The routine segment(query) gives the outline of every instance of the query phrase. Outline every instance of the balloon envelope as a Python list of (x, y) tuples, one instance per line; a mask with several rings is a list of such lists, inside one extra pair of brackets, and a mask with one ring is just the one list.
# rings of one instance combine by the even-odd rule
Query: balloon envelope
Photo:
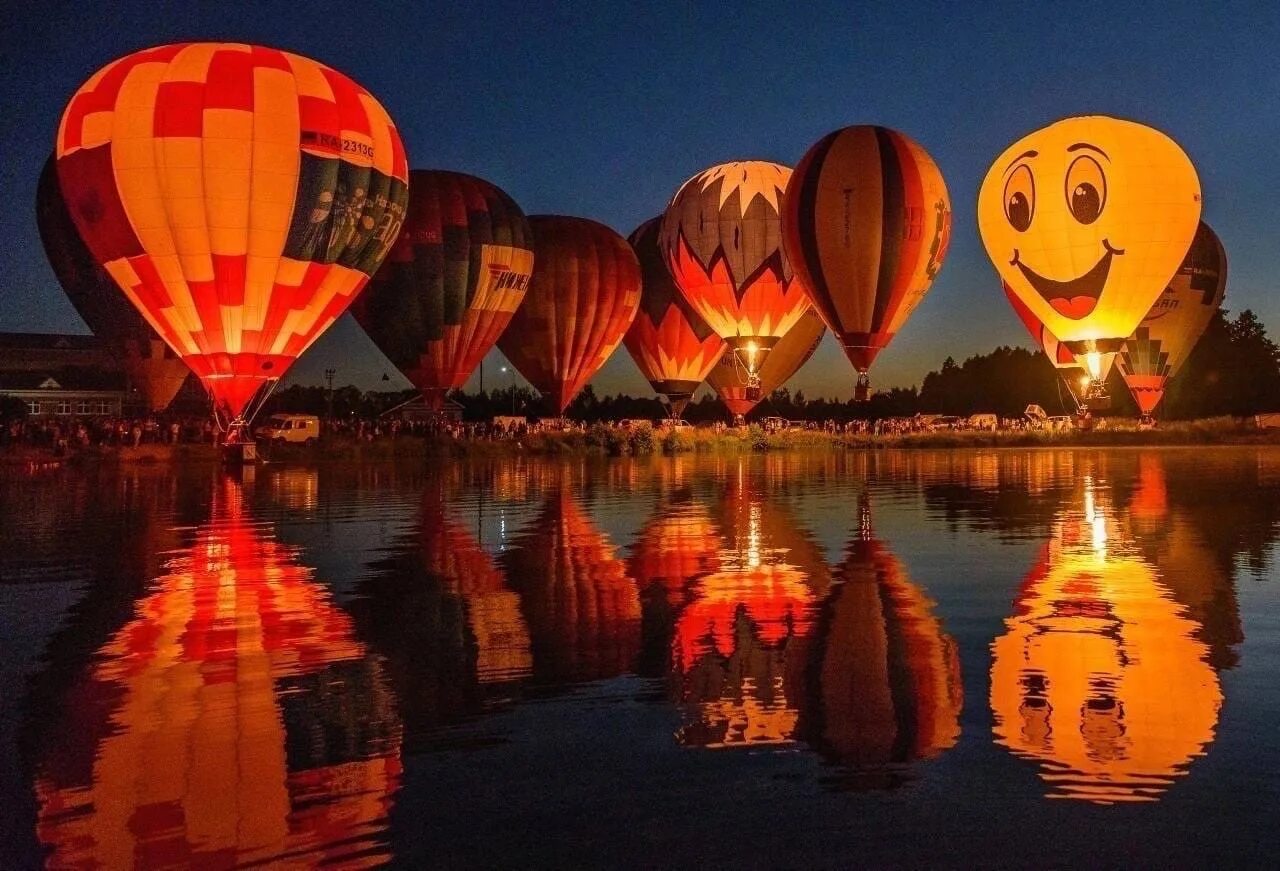
[(829, 133), (808, 150), (788, 183), (782, 211), (782, 226), (788, 256), (811, 300), (857, 370), (863, 373), (899, 330), (927, 292), (947, 253), (951, 229), (951, 207), (942, 174), (928, 153), (908, 136), (882, 126), (856, 125)]
[(817, 349), (827, 329), (818, 314), (811, 309), (805, 312), (793, 328), (784, 335), (765, 359), (759, 370), (761, 382), (759, 397), (751, 398), (738, 364), (732, 354), (725, 354), (709, 374), (707, 380), (731, 413), (736, 416), (748, 414), (763, 399), (790, 379), (809, 359)]
[(561, 415), (570, 402), (611, 355), (636, 316), (641, 296), (640, 268), (632, 247), (614, 230), (588, 219), (540, 214), (529, 218), (535, 241), (535, 266), (526, 297), (497, 343), (500, 350)]
[(639, 312), (623, 339), (625, 345), (641, 371), (655, 391), (667, 397), (677, 415), (723, 354), (724, 343), (688, 302), (674, 284), (658, 244), (661, 218), (653, 218), (637, 228), (629, 238), (639, 260), (643, 284)]
[(93, 255), (153, 327), (202, 380), (224, 412), (237, 417), (263, 385), (282, 376), (292, 363), (345, 309), (373, 273), (398, 235), (407, 199), (407, 165), (402, 143), (388, 114), (368, 92), (338, 72), (304, 57), (264, 47), (228, 43), (189, 43), (147, 49), (114, 61), (90, 78), (72, 98), (61, 119), (55, 148), (59, 178), (72, 218)]
[(1222, 243), (1210, 227), (1201, 221), (1193, 242), (1177, 272), (1150, 309), (1117, 358), (1123, 376), (1143, 414), (1150, 415), (1162, 400), (1166, 382), (1176, 374), (1207, 327), (1224, 298), (1227, 275), (1227, 259)]
[(1000, 276), (1035, 317), (1076, 354), (1117, 352), (1174, 274), (1195, 233), (1201, 208), (1199, 179), (1188, 157), (1168, 136), (1143, 125), (1100, 115), (1063, 119), (1016, 141), (995, 161), (982, 184), (978, 202), (978, 223), (983, 242)]
[(439, 408), (448, 390), (462, 387), (501, 334), (524, 297), (533, 267), (532, 233), (524, 213), (505, 192), (485, 180), (455, 172), (414, 170), (409, 174), (413, 195), (400, 237), (367, 288), (352, 306), (352, 314), (383, 352), (423, 394), (432, 407)]
[(123, 367), (131, 387), (141, 394), (150, 410), (159, 412), (168, 406), (190, 373), (190, 369), (163, 341), (137, 310), (120, 292), (113, 279), (98, 263), (85, 245), (68, 212), (57, 177), (54, 161), (52, 157), (46, 161), (38, 183), (36, 209), (38, 228), (47, 258), (60, 284), (80, 316)]
[(810, 305), (782, 249), (780, 203), (791, 169), (764, 161), (742, 161), (713, 166), (689, 179), (676, 193), (663, 217), (659, 244), (676, 285), (713, 330), (735, 350), (747, 348), (751, 344), (767, 352), (797, 321)]

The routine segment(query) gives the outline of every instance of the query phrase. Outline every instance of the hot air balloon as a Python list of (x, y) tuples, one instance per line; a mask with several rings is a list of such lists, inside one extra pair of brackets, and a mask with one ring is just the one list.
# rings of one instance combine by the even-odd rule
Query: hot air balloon
[(886, 347), (927, 293), (946, 256), (951, 232), (951, 207), (942, 174), (926, 151), (906, 135), (880, 126), (855, 125), (832, 132), (810, 147), (789, 181), (783, 203), (782, 224), (787, 253), (814, 306), (837, 338), (858, 373), (855, 399), (869, 399), (868, 369), (879, 352)]
[(761, 388), (759, 370), (771, 350), (809, 308), (808, 298), (793, 273), (782, 246), (779, 204), (791, 171), (788, 167), (762, 161), (741, 161), (714, 166), (690, 178), (675, 194), (662, 219), (659, 244), (675, 284), (694, 309), (729, 346), (731, 360), (738, 368), (737, 376), (751, 397), (758, 398)]
[(407, 164), (400, 138), (388, 114), (368, 92), (341, 74), (307, 58), (269, 48), (231, 43), (189, 43), (162, 46), (133, 53), (102, 68), (73, 96), (62, 117), (56, 140), (57, 173), (70, 214), (89, 250), (154, 329), (200, 378), (235, 432), (296, 358), (343, 312), (381, 262), (399, 232), (407, 199)]
[(190, 373), (190, 369), (160, 338), (155, 331), (120, 292), (111, 276), (100, 266), (86, 247), (67, 210), (56, 174), (54, 161), (52, 157), (46, 161), (38, 183), (36, 209), (38, 228), (47, 258), (65, 292), (84, 321), (121, 364), (132, 388), (140, 393), (150, 411), (161, 411), (168, 406)]
[(1036, 317), (1011, 290), (1007, 284), (1002, 283), (1006, 298), (1033, 339), (1041, 349), (1062, 379), (1078, 409), (1080, 405), (1081, 397), (1086, 396), (1092, 381), (1075, 357)]
[(759, 386), (755, 391), (744, 385), (738, 373), (738, 367), (732, 355), (726, 354), (710, 372), (707, 380), (739, 423), (762, 399), (783, 385), (808, 361), (819, 345), (826, 329), (818, 314), (811, 309), (803, 314), (800, 319), (778, 342), (758, 370)]
[(1218, 678), (1207, 661), (1208, 649), (1196, 636), (1198, 628), (1149, 564), (1123, 536), (1109, 505), (1086, 482), (1082, 510), (1061, 513), (1041, 559), (1022, 584), (1013, 615), (1005, 621), (1005, 632), (992, 644), (991, 699), (996, 742), (1021, 757), (1037, 762), (1049, 796), (1103, 804), (1156, 800), (1212, 743), (1222, 697)]
[(507, 194), (487, 181), (462, 173), (414, 170), (409, 174), (413, 196), (401, 235), (366, 290), (352, 306), (352, 313), (379, 348), (422, 393), (431, 409), (439, 410), (449, 389), (461, 388), (500, 335), (524, 297), (533, 267), (532, 233), (523, 212)]
[(1201, 206), (1200, 184), (1195, 169), (1182, 149), (1164, 134), (1140, 124), (1103, 116), (1066, 118), (1030, 134), (1011, 145), (992, 165), (979, 191), (978, 220), (982, 240), (1001, 278), (1021, 301), (1084, 364), (1094, 382), (1104, 382), (1114, 357), (1175, 273), (1196, 232)]
[(661, 218), (654, 218), (639, 226), (629, 238), (639, 260), (643, 284), (639, 313), (624, 337), (624, 343), (640, 370), (656, 392), (665, 396), (670, 404), (672, 418), (678, 419), (687, 403), (724, 351), (724, 342), (692, 307), (674, 284), (659, 247)]
[(1190, 248), (1177, 272), (1125, 344), (1117, 359), (1124, 378), (1145, 419), (1149, 419), (1163, 397), (1166, 383), (1178, 372), (1223, 301), (1227, 276), (1227, 260), (1222, 243), (1210, 227), (1201, 221)]
[(535, 240), (535, 267), (526, 298), (497, 344), (500, 350), (561, 416), (574, 397), (613, 353), (637, 314), (641, 293), (641, 275), (636, 255), (625, 239), (608, 227), (590, 220), (566, 216), (538, 215), (529, 217)]

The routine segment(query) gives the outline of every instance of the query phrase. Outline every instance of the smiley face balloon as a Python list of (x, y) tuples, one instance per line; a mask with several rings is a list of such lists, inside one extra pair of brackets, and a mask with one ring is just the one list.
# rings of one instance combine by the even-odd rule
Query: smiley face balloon
[(978, 197), (978, 223), (983, 242), (1002, 279), (1035, 316), (1076, 355), (1115, 352), (1135, 329), (1179, 267), (1195, 235), (1201, 209), (1200, 183), (1190, 159), (1170, 137), (1143, 125), (1102, 115), (1064, 119), (1023, 137), (999, 156), (985, 177)]

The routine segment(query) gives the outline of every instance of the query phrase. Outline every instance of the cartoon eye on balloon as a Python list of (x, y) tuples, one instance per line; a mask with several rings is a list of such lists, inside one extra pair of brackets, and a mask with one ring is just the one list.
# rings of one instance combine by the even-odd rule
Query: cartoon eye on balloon
[(1069, 167), (1065, 178), (1065, 185), (1068, 207), (1073, 217), (1081, 224), (1092, 224), (1101, 214), (1106, 202), (1106, 180), (1104, 171), (1095, 159), (1087, 155), (1081, 155), (1074, 160)]
[(1033, 174), (1027, 164), (1019, 164), (1010, 174), (1006, 183), (1004, 196), (1006, 216), (1011, 226), (1020, 233), (1029, 229), (1034, 214), (1035, 204), (1035, 183)]

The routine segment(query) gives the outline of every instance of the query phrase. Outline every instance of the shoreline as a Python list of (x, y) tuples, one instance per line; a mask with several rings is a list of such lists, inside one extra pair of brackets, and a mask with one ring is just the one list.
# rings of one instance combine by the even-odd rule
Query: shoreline
[[(701, 454), (714, 455), (786, 451), (887, 450), (1062, 449), (1095, 448), (1256, 447), (1280, 446), (1280, 430), (1259, 430), (1230, 420), (1175, 422), (1155, 429), (1109, 428), (1085, 432), (1074, 430), (1053, 432), (1030, 430), (980, 431), (948, 431), (887, 435), (830, 433), (820, 430), (793, 430), (765, 435), (758, 427), (723, 431), (661, 432), (642, 427), (630, 431), (606, 427), (570, 432), (539, 432), (516, 438), (495, 439), (401, 436), (364, 443), (348, 437), (330, 437), (313, 446), (262, 446), (260, 456), (266, 464), (397, 463), (443, 458), (499, 458), (517, 456), (635, 456)], [(0, 471), (36, 471), (66, 467), (79, 468), (110, 464), (155, 464), (218, 465), (220, 452), (211, 444), (72, 447), (60, 455), (52, 448), (23, 445), (0, 448)]]

